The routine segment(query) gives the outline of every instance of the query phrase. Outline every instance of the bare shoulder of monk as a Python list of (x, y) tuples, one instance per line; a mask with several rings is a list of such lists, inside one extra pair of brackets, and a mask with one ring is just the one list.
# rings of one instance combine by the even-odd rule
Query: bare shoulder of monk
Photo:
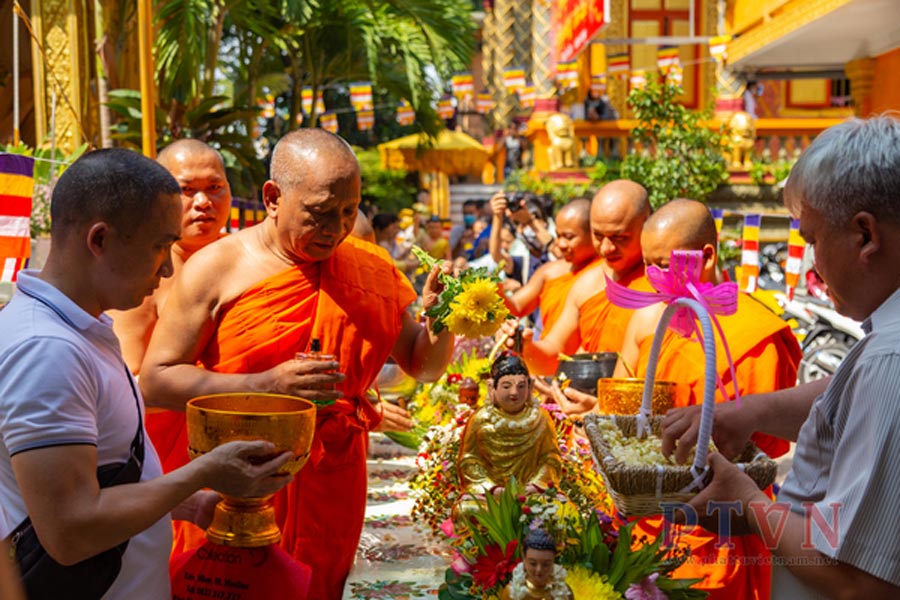
[(606, 271), (604, 267), (605, 263), (600, 263), (584, 272), (573, 285), (569, 293), (570, 298), (579, 309), (590, 298), (596, 294), (604, 290), (606, 286), (605, 279)]

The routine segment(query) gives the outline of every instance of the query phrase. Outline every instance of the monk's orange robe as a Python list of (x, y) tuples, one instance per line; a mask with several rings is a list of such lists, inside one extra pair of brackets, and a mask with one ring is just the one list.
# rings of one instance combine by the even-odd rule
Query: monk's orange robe
[[(737, 312), (733, 315), (717, 317), (730, 349), (741, 396), (787, 388), (795, 384), (801, 351), (789, 325), (747, 294), (739, 293)], [(734, 536), (730, 541), (735, 548), (716, 548), (717, 536), (699, 527), (674, 527), (675, 544), (691, 546), (691, 559), (674, 572), (676, 577), (704, 578), (697, 587), (709, 592), (712, 600), (732, 600), (769, 599), (771, 568), (766, 562), (770, 554), (758, 536)], [(655, 378), (679, 383), (679, 393), (676, 398), (676, 405), (683, 406), (702, 402), (705, 370), (704, 355), (699, 343), (667, 330), (660, 353)], [(789, 449), (789, 441), (755, 433), (753, 441), (771, 456), (780, 456)], [(716, 338), (717, 370), (730, 397), (733, 393), (731, 376), (721, 339)], [(662, 532), (662, 518), (648, 518), (641, 521), (635, 528), (635, 536), (646, 535), (652, 540)], [(645, 375), (653, 335), (641, 341), (637, 371), (640, 378)], [(745, 557), (762, 557), (755, 563), (740, 564)], [(725, 401), (720, 390), (716, 391), (716, 402)]]
[[(583, 303), (580, 309), (578, 328), (581, 347), (588, 352), (620, 352), (624, 341), (625, 331), (634, 309), (618, 307), (608, 300), (605, 289), (591, 297)], [(627, 277), (617, 282), (631, 289), (650, 292), (654, 291), (644, 275), (644, 270), (641, 266)]]
[[(386, 252), (374, 245), (347, 238), (328, 260), (291, 268), (254, 285), (220, 311), (215, 333), (199, 359), (205, 369), (226, 373), (254, 373), (266, 371), (308, 349), (311, 339), (320, 338), (323, 353), (334, 354), (346, 378), (338, 387), (344, 396), (333, 405), (319, 408), (311, 458), (293, 481), (275, 496), (276, 520), (282, 532), (281, 548), (313, 569), (309, 598), (339, 598), (357, 548), (365, 512), (367, 479), (366, 466), (367, 433), (381, 418), (364, 395), (392, 350), (402, 326), (403, 311), (417, 297), (407, 280), (393, 265)], [(169, 428), (182, 430), (159, 441), (184, 440), (172, 446), (157, 448), (167, 472), (187, 460), (183, 413), (175, 413), (181, 424), (170, 416)], [(173, 555), (199, 546), (205, 541), (199, 528), (180, 523), (176, 530)]]
[[(549, 332), (562, 313), (569, 291), (581, 275), (598, 265), (601, 259), (597, 258), (577, 272), (569, 272), (561, 276), (549, 280), (544, 283), (539, 299), (539, 306), (542, 324), (544, 332)], [(580, 339), (576, 336), (571, 336), (564, 347), (563, 353), (570, 355), (576, 352), (580, 345)]]

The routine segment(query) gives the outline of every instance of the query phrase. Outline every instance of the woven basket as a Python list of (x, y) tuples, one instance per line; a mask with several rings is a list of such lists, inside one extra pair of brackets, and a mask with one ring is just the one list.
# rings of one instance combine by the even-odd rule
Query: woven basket
[[(716, 385), (716, 363), (715, 338), (708, 314), (701, 304), (691, 299), (678, 299), (666, 308), (657, 328), (648, 365), (641, 409), (637, 416), (607, 416), (592, 414), (585, 417), (585, 430), (594, 455), (594, 466), (600, 474), (617, 509), (625, 518), (663, 514), (663, 503), (686, 503), (709, 482), (711, 475), (706, 464), (713, 419)], [(669, 322), (677, 310), (683, 307), (691, 309), (700, 320), (705, 354), (705, 385), (697, 447), (693, 465), (629, 465), (616, 460), (601, 433), (599, 424), (611, 424), (618, 428), (625, 437), (643, 437), (647, 430), (659, 436), (663, 417), (651, 415), (653, 384), (662, 340)], [(772, 484), (776, 476), (777, 466), (768, 456), (752, 444), (748, 444), (744, 451), (734, 462), (762, 489)]]

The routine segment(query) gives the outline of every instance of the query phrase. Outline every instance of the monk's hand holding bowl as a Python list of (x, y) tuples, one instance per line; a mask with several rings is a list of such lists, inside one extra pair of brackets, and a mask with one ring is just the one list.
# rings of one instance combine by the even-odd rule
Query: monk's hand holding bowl
[[(746, 396), (741, 399), (741, 408), (733, 401), (719, 403), (715, 405), (712, 435), (715, 444), (721, 454), (727, 458), (732, 459), (743, 451), (755, 429), (753, 417), (753, 403), (752, 396)], [(662, 453), (668, 457), (674, 452), (676, 463), (683, 464), (687, 462), (697, 441), (702, 406), (697, 405), (669, 410), (666, 414), (662, 426)]]
[(330, 403), (342, 397), (342, 393), (335, 389), (336, 385), (344, 381), (345, 375), (337, 370), (341, 367), (337, 361), (330, 360), (292, 359), (279, 364), (268, 372), (273, 378), (273, 384), (267, 389), (262, 391), (297, 396), (318, 403)]

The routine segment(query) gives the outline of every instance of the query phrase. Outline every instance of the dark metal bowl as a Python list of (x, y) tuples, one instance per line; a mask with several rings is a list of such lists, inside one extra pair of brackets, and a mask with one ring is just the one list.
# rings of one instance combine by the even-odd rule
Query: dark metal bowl
[(585, 393), (596, 394), (597, 388), (597, 380), (612, 377), (618, 357), (616, 352), (602, 352), (600, 353), (585, 353), (572, 355), (572, 360), (561, 360), (556, 373), (557, 380), (563, 381), (568, 380), (571, 387)]

